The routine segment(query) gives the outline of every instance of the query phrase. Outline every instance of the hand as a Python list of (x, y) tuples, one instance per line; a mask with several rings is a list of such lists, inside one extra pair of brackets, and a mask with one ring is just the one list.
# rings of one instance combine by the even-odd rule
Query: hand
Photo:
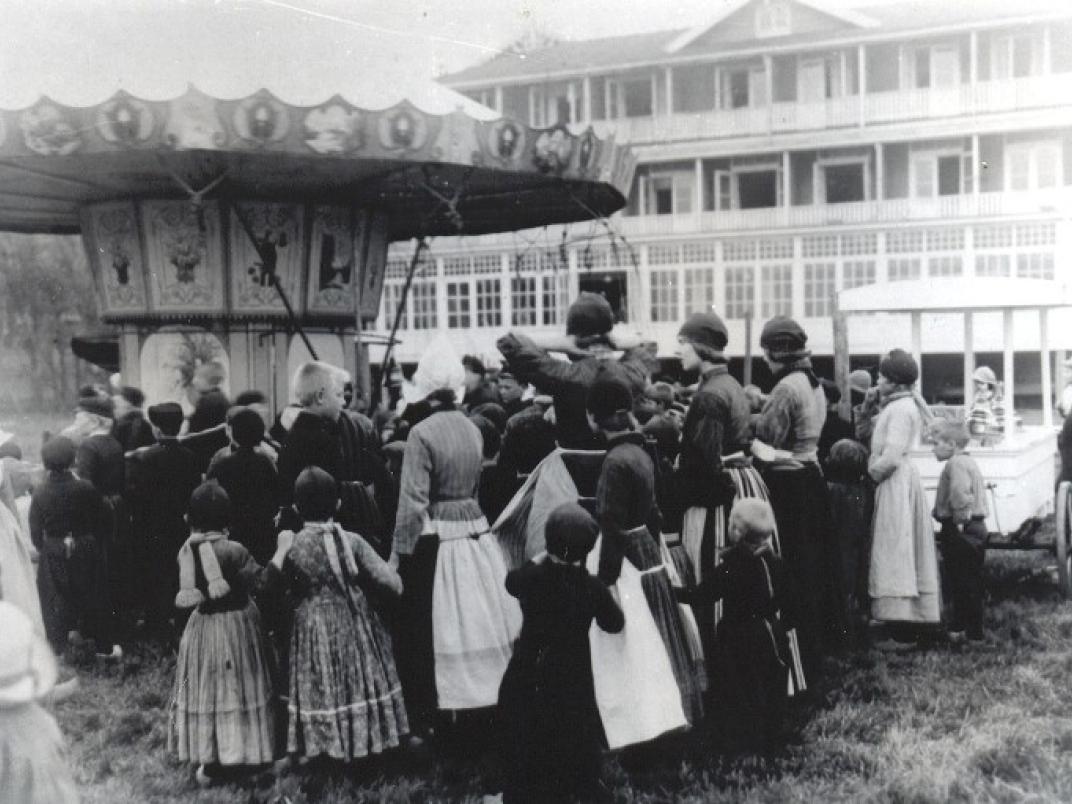
[(546, 550), (538, 554), (532, 558), (532, 564), (541, 564), (545, 562), (548, 558), (548, 554)]
[(637, 333), (629, 330), (619, 325), (614, 328), (608, 335), (608, 340), (614, 349), (620, 351), (624, 351), (641, 346), (643, 343), (642, 337)]
[(291, 530), (282, 530), (277, 537), (277, 553), (280, 553), (285, 556), (289, 551), (293, 545), (296, 534)]
[(392, 550), (388, 560), (388, 565), (393, 571), (397, 572), (399, 568), (400, 561), (400, 557), (398, 553)]

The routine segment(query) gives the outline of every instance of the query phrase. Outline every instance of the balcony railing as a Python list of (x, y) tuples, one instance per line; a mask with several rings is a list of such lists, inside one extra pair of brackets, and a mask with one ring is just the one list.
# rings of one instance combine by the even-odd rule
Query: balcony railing
[(735, 210), (686, 214), (621, 217), (618, 226), (625, 235), (663, 235), (839, 225), (859, 225), (921, 220), (936, 220), (991, 216), (1043, 213), (1072, 206), (1072, 187), (1054, 190), (1029, 192), (1000, 192), (924, 198), (896, 199), (847, 203)]
[[(1072, 101), (1068, 88), (1072, 74), (1061, 73), (994, 81), (985, 81), (942, 88), (866, 93), (862, 105), (858, 95), (813, 102), (780, 102), (757, 107), (593, 121), (592, 125), (601, 136), (612, 132), (621, 143), (656, 143), (682, 140), (711, 139), (845, 127), (912, 120), (945, 118), (965, 115), (1069, 105)], [(574, 128), (581, 131), (588, 124), (577, 124)]]

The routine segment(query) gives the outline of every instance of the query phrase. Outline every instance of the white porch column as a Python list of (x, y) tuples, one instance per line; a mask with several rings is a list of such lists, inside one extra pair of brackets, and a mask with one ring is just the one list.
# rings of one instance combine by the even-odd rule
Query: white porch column
[(972, 404), (974, 385), (972, 376), (975, 369), (973, 325), (973, 314), (969, 311), (963, 314), (964, 334), (963, 375), (964, 405), (967, 410)]
[(503, 85), (497, 85), (494, 89), (495, 109), (501, 114), (503, 114)]
[(568, 299), (567, 303), (571, 303), (576, 299), (579, 294), (579, 252), (578, 248), (574, 247), (569, 249), (568, 254)]
[(874, 147), (875, 149), (875, 200), (881, 201), (885, 199), (885, 181), (884, 150), (882, 142), (876, 142)]
[(866, 102), (867, 72), (866, 49), (864, 45), (860, 44), (857, 49), (858, 65), (858, 112), (859, 118), (858, 122), (860, 127), (866, 126)]
[(694, 208), (697, 221), (699, 221), (704, 209), (704, 202), (703, 162), (702, 158), (697, 158), (694, 163), (694, 180), (695, 184), (694, 203)]
[(592, 86), (591, 77), (587, 75), (583, 79), (583, 106), (584, 122), (589, 125), (592, 121)]
[(971, 138), (971, 149), (972, 193), (977, 202), (980, 193), (981, 173), (980, 146), (980, 139), (978, 134), (973, 134)]
[(922, 345), (922, 314), (919, 310), (911, 312), (911, 346), (912, 354), (919, 368), (920, 375), (918, 380), (921, 393), (923, 386), (922, 358), (923, 354)]
[(500, 298), (503, 321), (503, 328), (512, 328), (512, 304), (511, 279), (513, 275), (512, 255), (504, 251), (501, 255), (501, 281)]
[(436, 288), (436, 330), (448, 331), (448, 305), (444, 258), (439, 257), (435, 259), (434, 283)]
[(664, 88), (666, 96), (666, 116), (669, 117), (674, 113), (673, 104), (673, 76), (672, 67), (666, 66), (664, 69)]
[(1044, 426), (1053, 427), (1053, 410), (1052, 385), (1048, 331), (1048, 309), (1040, 307), (1039, 314), (1040, 336), (1041, 381), (1042, 389), (1043, 421)]
[(789, 151), (782, 151), (782, 195), (783, 205), (786, 209), (792, 206), (792, 198), (791, 161)]
[(763, 56), (765, 86), (766, 90), (767, 118), (767, 130), (769, 134), (773, 131), (773, 112), (774, 108), (773, 95), (773, 61), (771, 55), (767, 54)]
[(1005, 422), (1004, 431), (1008, 433), (1013, 432), (1015, 379), (1014, 374), (1014, 310), (1006, 307), (1003, 311), (1003, 380), (1005, 392), (1004, 406), (1005, 410)]

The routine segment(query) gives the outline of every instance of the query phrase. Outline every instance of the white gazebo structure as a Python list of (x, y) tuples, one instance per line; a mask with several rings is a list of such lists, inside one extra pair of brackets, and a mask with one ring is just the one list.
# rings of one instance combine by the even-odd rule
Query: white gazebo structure
[[(971, 451), (993, 491), (988, 528), (992, 533), (1012, 533), (1032, 517), (1052, 511), (1056, 441), (1053, 417), (1053, 393), (1048, 332), (1049, 311), (1054, 308), (1072, 307), (1072, 284), (1048, 280), (973, 277), (969, 278), (936, 278), (871, 285), (840, 291), (838, 298), (839, 311), (846, 315), (879, 312), (911, 316), (911, 352), (922, 369), (922, 318), (924, 314), (962, 314), (964, 330), (964, 398), (969, 406), (973, 393), (972, 375), (975, 369), (973, 326), (974, 313), (1003, 313), (1003, 378), (1006, 390), (1005, 435), (997, 444), (972, 447)], [(1014, 370), (1014, 314), (1024, 310), (1038, 312), (1043, 426), (1016, 427), (1013, 407), (1015, 383)], [(921, 446), (911, 453), (932, 501), (941, 467), (927, 448)], [(847, 353), (841, 361), (847, 366)]]

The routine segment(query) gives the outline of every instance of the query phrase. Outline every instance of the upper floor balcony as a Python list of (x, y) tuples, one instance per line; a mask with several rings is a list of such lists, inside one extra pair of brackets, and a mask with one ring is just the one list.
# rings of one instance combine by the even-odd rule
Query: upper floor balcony
[[(953, 86), (871, 92), (812, 101), (773, 102), (762, 105), (694, 112), (659, 113), (590, 122), (600, 137), (612, 132), (618, 141), (639, 144), (720, 139), (867, 126), (1072, 106), (1072, 73), (1049, 74), (961, 84)], [(584, 129), (589, 123), (578, 123), (570, 127), (577, 131)]]

